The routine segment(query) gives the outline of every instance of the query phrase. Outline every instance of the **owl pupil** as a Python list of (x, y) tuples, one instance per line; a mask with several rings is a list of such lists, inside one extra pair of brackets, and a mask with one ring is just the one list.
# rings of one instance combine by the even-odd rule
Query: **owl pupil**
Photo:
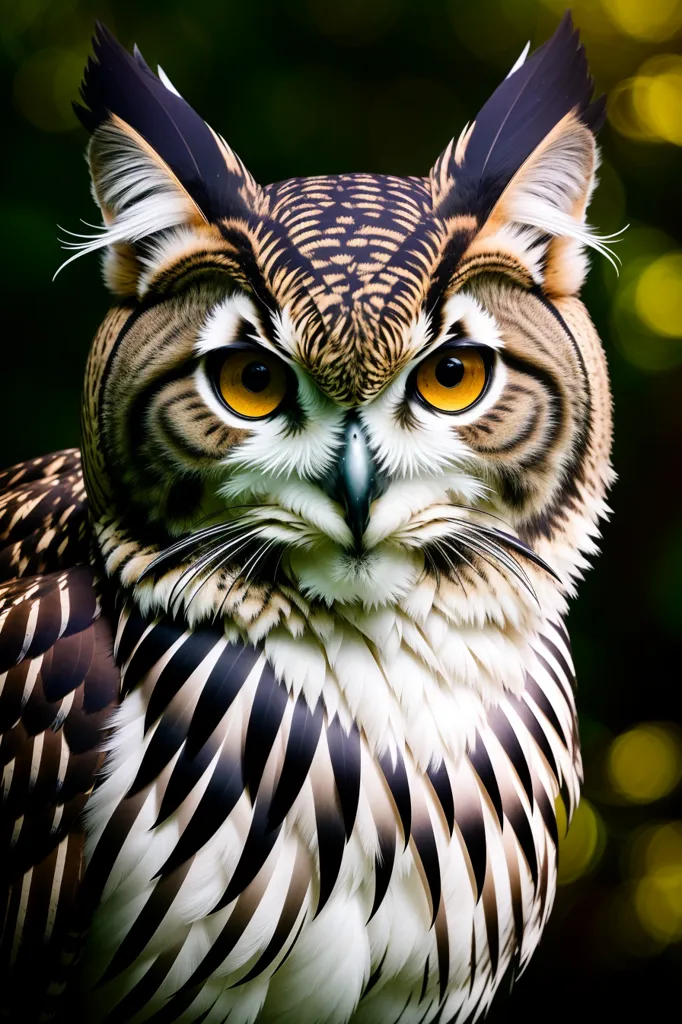
[(259, 393), (265, 390), (269, 385), (271, 378), (270, 370), (264, 364), (257, 362), (253, 362), (244, 367), (241, 377), (242, 383), (247, 390), (253, 393)]
[(440, 360), (435, 369), (435, 375), (437, 380), (443, 387), (452, 388), (460, 383), (464, 375), (464, 367), (461, 361), (457, 358), (453, 356), (449, 356)]

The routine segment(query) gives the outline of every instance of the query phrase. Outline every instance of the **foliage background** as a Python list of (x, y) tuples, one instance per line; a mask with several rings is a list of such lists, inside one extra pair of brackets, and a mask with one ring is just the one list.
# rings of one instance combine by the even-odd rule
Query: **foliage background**
[[(582, 1013), (629, 1021), (642, 1006), (653, 1013), (673, 996), (682, 965), (682, 746), (676, 722), (679, 714), (682, 555), (680, 443), (682, 432), (682, 266), (680, 173), (682, 169), (682, 0), (575, 0), (574, 17), (583, 34), (599, 91), (609, 92), (609, 120), (602, 134), (604, 160), (591, 218), (606, 233), (631, 224), (618, 250), (624, 264), (620, 277), (602, 260), (593, 268), (584, 296), (606, 346), (614, 385), (617, 485), (612, 493), (613, 521), (604, 530), (603, 552), (571, 614), (586, 766), (585, 799), (562, 850), (562, 884), (548, 935), (509, 1003), (502, 996), (488, 1020), (544, 1021)], [(150, 64), (160, 60), (176, 86), (245, 159), (257, 179), (266, 182), (296, 175), (364, 170), (423, 175), (452, 135), (458, 134), (510, 67), (528, 38), (536, 46), (554, 29), (565, 3), (557, 0), (192, 0), (3, 0), (0, 33), (5, 185), (0, 198), (3, 331), (0, 404), (0, 466), (79, 441), (79, 386), (89, 343), (108, 305), (95, 258), (81, 261), (50, 282), (61, 261), (56, 224), (78, 231), (80, 218), (96, 222), (82, 152), (87, 138), (71, 113), (95, 18), (103, 19), (127, 46), (137, 41)]]

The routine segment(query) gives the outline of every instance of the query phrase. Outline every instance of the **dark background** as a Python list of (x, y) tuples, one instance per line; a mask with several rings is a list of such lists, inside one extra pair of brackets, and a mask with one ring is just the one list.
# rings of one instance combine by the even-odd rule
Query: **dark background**
[[(601, 136), (604, 158), (591, 218), (604, 233), (631, 225), (617, 248), (624, 264), (620, 275), (598, 258), (583, 294), (607, 348), (615, 401), (615, 465), (620, 479), (612, 492), (613, 522), (604, 529), (603, 553), (584, 584), (570, 620), (579, 678), (579, 700), (586, 765), (585, 799), (564, 844), (558, 901), (547, 935), (510, 1001), (501, 995), (488, 1020), (542, 1022), (572, 1018), (634, 1020), (644, 1006), (652, 1014), (677, 995), (682, 964), (682, 746), (678, 730), (682, 615), (682, 528), (679, 520), (682, 407), (682, 259), (679, 180), (682, 167), (682, 0), (580, 0), (573, 6), (600, 91), (609, 93), (609, 120)], [(551, 0), (298, 0), (286, 3), (275, 0), (17, 0), (2, 7), (0, 34), (5, 184), (0, 197), (2, 310), (0, 466), (79, 441), (79, 388), (88, 345), (108, 306), (96, 257), (84, 258), (50, 281), (61, 260), (57, 226), (78, 231), (80, 218), (97, 223), (82, 155), (87, 138), (71, 113), (95, 18), (103, 19), (127, 46), (137, 41), (150, 64), (160, 61), (177, 88), (233, 146), (261, 183), (292, 176), (350, 171), (425, 174), (451, 136), (459, 133), (511, 66), (528, 38), (535, 47), (554, 30), (565, 4)]]

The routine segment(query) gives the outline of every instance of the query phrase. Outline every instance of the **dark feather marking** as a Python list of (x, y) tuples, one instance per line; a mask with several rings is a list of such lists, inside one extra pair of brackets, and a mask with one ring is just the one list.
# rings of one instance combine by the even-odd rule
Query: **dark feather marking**
[[(154, 667), (162, 656), (166, 653), (182, 632), (171, 620), (164, 618), (155, 622), (151, 628), (137, 644), (122, 679), (122, 698), (126, 697), (145, 677)], [(123, 667), (123, 663), (121, 659), (121, 647), (119, 647), (117, 658), (118, 663)]]
[(445, 906), (442, 902), (435, 923), (436, 944), (439, 978), (439, 999), (441, 1003), (444, 1001), (449, 981), (450, 967), (450, 955), (449, 936)]
[(163, 921), (188, 872), (190, 864), (186, 863), (164, 878), (157, 882), (145, 905), (138, 914), (132, 926), (117, 949), (104, 974), (98, 983), (98, 987), (106, 983), (128, 968), (144, 950)]
[(123, 667), (130, 657), (135, 647), (141, 638), (145, 630), (149, 624), (149, 619), (142, 616), (136, 606), (130, 607), (129, 615), (122, 630), (118, 645), (115, 649), (115, 657), (118, 664)]
[(195, 756), (227, 711), (245, 682), (261, 652), (254, 648), (237, 645), (229, 645), (224, 649), (210, 673), (199, 697), (189, 728), (187, 737), (186, 752), (189, 757)]
[(282, 823), (299, 793), (308, 773), (318, 744), (323, 722), (323, 711), (320, 703), (312, 712), (301, 694), (295, 704), (284, 759), (277, 784), (269, 807), (269, 828), (276, 828)]
[(287, 894), (273, 936), (260, 957), (244, 977), (235, 983), (232, 988), (239, 987), (250, 982), (269, 967), (281, 951), (287, 939), (291, 934), (304, 902), (308, 887), (308, 879), (306, 870), (302, 870), (297, 856)]
[(396, 806), (402, 825), (406, 849), (410, 839), (412, 811), (408, 777), (403, 758), (399, 751), (395, 753), (395, 766), (392, 762), (391, 756), (387, 753), (379, 756), (378, 760)]
[(374, 970), (370, 975), (360, 998), (362, 1001), (376, 985), (381, 975), (381, 971), (387, 955), (387, 951), (385, 951), (381, 959)]
[(145, 799), (144, 794), (138, 794), (135, 798), (124, 801), (119, 805), (105, 827), (87, 865), (78, 896), (78, 919), (83, 930), (89, 925), (91, 916), (101, 899), (103, 891), (117, 857), (144, 804)]
[(337, 813), (336, 808), (330, 809), (324, 806), (316, 799), (315, 807), (319, 862), (319, 894), (316, 912), (316, 917), (327, 902), (337, 881), (343, 858), (345, 847), (346, 833), (342, 817)]
[(483, 891), (482, 898), (491, 969), (491, 977), (495, 978), (499, 962), (499, 926), (496, 894), (492, 870), (489, 869)]
[[(222, 635), (220, 631), (210, 627), (206, 627), (193, 630), (174, 653), (159, 675), (148, 703), (145, 718), (145, 733), (160, 716), (193, 672), (211, 652)], [(181, 633), (181, 627), (176, 626), (176, 639)]]
[(255, 878), (265, 863), (275, 844), (280, 830), (268, 828), (268, 801), (257, 799), (255, 806), (251, 826), (238, 863), (224, 894), (214, 908), (213, 912), (220, 910), (238, 897)]
[(544, 729), (527, 703), (523, 700), (510, 694), (506, 699), (513, 708), (527, 729), (542, 754), (545, 758), (554, 776), (559, 780), (559, 770), (552, 749)]
[(252, 891), (240, 893), (235, 906), (222, 930), (201, 962), (179, 991), (179, 995), (190, 991), (196, 996), (196, 987), (201, 984), (216, 971), (234, 949), (254, 915), (266, 890), (268, 879), (260, 879)]
[(507, 799), (505, 806), (505, 812), (508, 820), (512, 827), (527, 862), (536, 892), (538, 883), (538, 869), (537, 854), (531, 826), (526, 813), (520, 801), (516, 797)]
[(396, 850), (396, 839), (395, 830), (389, 832), (379, 831), (379, 851), (375, 859), (374, 873), (375, 877), (375, 891), (373, 905), (367, 923), (372, 920), (382, 903), (388, 889), (394, 866)]
[(501, 795), (493, 767), (487, 750), (478, 732), (477, 731), (475, 748), (469, 752), (468, 757), (488, 795), (491, 801), (501, 827), (502, 827), (504, 814)]
[[(51, 650), (49, 673), (44, 677), (43, 688), (47, 700), (51, 702), (58, 701), (74, 690), (84, 679), (93, 660), (95, 651), (95, 636), (94, 625), (86, 630), (68, 637), (63, 637), (55, 643)], [(44, 664), (41, 670), (41, 677), (44, 673)]]
[(564, 746), (568, 749), (568, 743), (563, 729), (555, 711), (550, 701), (540, 686), (530, 673), (526, 672), (525, 676), (526, 690), (538, 707), (548, 720), (560, 739)]
[(431, 926), (434, 925), (441, 901), (442, 884), (438, 851), (432, 826), (426, 811), (424, 811), (424, 818), (414, 822), (412, 829), (412, 840), (418, 854), (427, 884), (431, 902), (432, 912)]
[(469, 857), (474, 877), (476, 890), (475, 897), (479, 900), (483, 887), (485, 877), (487, 858), (487, 844), (481, 806), (479, 798), (477, 797), (478, 806), (473, 807), (460, 803), (456, 806), (455, 815), (456, 823), (461, 833), (465, 849)]
[(244, 791), (244, 784), (241, 759), (230, 757), (224, 749), (214, 769), (207, 787), (201, 798), (191, 819), (182, 832), (174, 849), (157, 875), (167, 875), (205, 845), (222, 825)]
[(556, 813), (549, 797), (542, 787), (538, 787), (536, 791), (536, 798), (545, 826), (556, 849), (558, 849), (559, 840)]
[[(170, 817), (178, 808), (202, 778), (216, 755), (218, 748), (217, 744), (209, 740), (204, 745), (193, 757), (188, 755), (185, 746), (172, 770), (170, 778), (162, 799), (157, 816), (152, 827), (156, 828)], [(219, 827), (217, 820), (214, 827)]]
[(488, 724), (505, 752), (516, 772), (527, 796), (532, 810), (533, 806), (533, 784), (529, 767), (516, 733), (501, 707), (497, 706), (489, 710), (487, 716)]
[(443, 762), (437, 767), (430, 765), (426, 768), (426, 773), (436, 794), (444, 814), (450, 836), (452, 836), (455, 820), (455, 808), (452, 787), (445, 763)]
[(169, 709), (162, 716), (146, 750), (135, 778), (127, 794), (128, 798), (135, 795), (152, 783), (170, 762), (185, 741), (188, 729), (188, 715), (183, 714), (184, 708), (173, 714)]
[(343, 817), (347, 839), (352, 835), (359, 800), (361, 777), (361, 750), (360, 735), (357, 725), (353, 722), (347, 734), (343, 728), (336, 714), (327, 727), (326, 734), (332, 768)]
[(417, 1001), (422, 1002), (425, 996), (427, 990), (429, 977), (430, 965), (430, 958), (431, 957), (427, 956), (424, 968), (420, 993), (419, 1000)]
[[(541, 635), (540, 639), (550, 652), (558, 663), (564, 673), (566, 679), (573, 689), (575, 683), (575, 676), (562, 652), (559, 649), (548, 637)], [(544, 664), (548, 665), (548, 669), (557, 683), (560, 687), (566, 699), (569, 706), (572, 711), (572, 704), (566, 691), (564, 683), (559, 679), (554, 671), (548, 664), (542, 656), (538, 654)]]
[(266, 662), (255, 694), (247, 729), (243, 755), (245, 779), (251, 798), (255, 799), (266, 763), (281, 725), (288, 700), (287, 691), (278, 683), (271, 665)]

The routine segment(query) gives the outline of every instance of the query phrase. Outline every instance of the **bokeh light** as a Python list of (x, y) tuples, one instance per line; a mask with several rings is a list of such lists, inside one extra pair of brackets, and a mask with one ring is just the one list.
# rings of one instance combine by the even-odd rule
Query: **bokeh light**
[(623, 80), (614, 87), (609, 98), (609, 119), (616, 129), (624, 135), (636, 141), (665, 142), (682, 145), (682, 119), (679, 114), (682, 104), (682, 57), (674, 54), (662, 54), (643, 62), (635, 76)]
[(604, 851), (606, 840), (604, 824), (598, 811), (587, 799), (583, 798), (575, 811), (567, 832), (566, 831), (566, 811), (562, 800), (558, 799), (556, 803), (560, 840), (559, 855), (558, 884), (563, 885), (570, 884), (594, 868), (599, 861)]
[(678, 0), (602, 0), (602, 5), (617, 28), (633, 38), (649, 42), (656, 42), (668, 39), (676, 34), (682, 24), (682, 3)]
[(682, 251), (676, 251), (661, 256), (644, 269), (638, 280), (635, 293), (635, 304), (638, 315), (645, 324), (661, 335), (682, 338)]
[(638, 726), (618, 736), (611, 745), (608, 756), (608, 775), (614, 790), (623, 798), (634, 803), (648, 803), (665, 797), (678, 785), (682, 772), (682, 759), (679, 740), (673, 731), (660, 725), (646, 723)]

